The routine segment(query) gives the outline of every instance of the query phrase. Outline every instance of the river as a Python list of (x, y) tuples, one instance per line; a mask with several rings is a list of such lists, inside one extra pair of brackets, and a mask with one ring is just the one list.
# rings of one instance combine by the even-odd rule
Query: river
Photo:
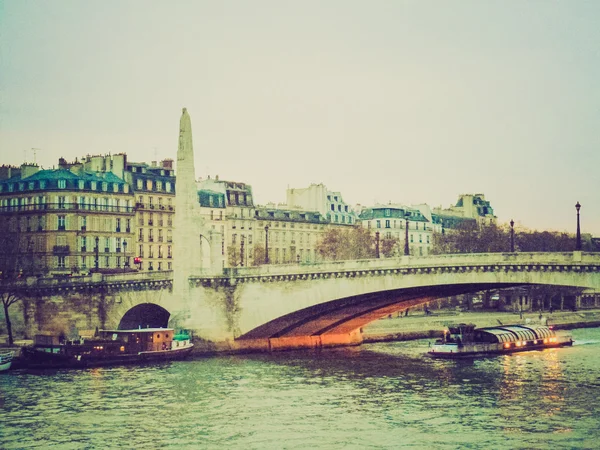
[(371, 449), (413, 448), (449, 449), (462, 448), (600, 448), (600, 328), (573, 330), (574, 347), (460, 361), (433, 360), (424, 356), (430, 341), (380, 343), (333, 350), (217, 357), (136, 367), (118, 367), (87, 370), (60, 370), (36, 372), (17, 371), (0, 374), (0, 449), (54, 448), (61, 449), (107, 448), (332, 449), (342, 448)]

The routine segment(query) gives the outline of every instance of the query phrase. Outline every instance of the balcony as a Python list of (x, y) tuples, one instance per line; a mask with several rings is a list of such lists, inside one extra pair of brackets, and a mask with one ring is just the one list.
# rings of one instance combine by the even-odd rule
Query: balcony
[(105, 253), (109, 253), (110, 251), (111, 250), (107, 247), (105, 247), (104, 251)]
[(149, 207), (150, 209), (154, 209), (156, 207), (152, 204), (150, 204)]
[(145, 207), (144, 203), (136, 203), (136, 208), (140, 208), (141, 209), (145, 208)]
[(67, 245), (55, 245), (53, 248), (53, 253), (57, 255), (65, 255), (70, 253), (70, 247)]

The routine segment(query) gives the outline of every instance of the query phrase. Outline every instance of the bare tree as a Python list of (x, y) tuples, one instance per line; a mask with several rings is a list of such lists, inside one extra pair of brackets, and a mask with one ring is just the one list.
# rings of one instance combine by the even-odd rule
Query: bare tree
[(8, 337), (8, 342), (11, 346), (14, 342), (9, 310), (10, 307), (21, 299), (19, 293), (17, 282), (23, 274), (23, 268), (27, 258), (27, 254), (22, 251), (20, 225), (18, 218), (14, 217), (5, 217), (0, 219), (0, 229), (5, 230), (0, 237), (0, 301), (2, 302)]
[(370, 231), (362, 227), (357, 226), (347, 230), (331, 229), (325, 233), (317, 244), (316, 249), (320, 256), (326, 260), (337, 260), (366, 259), (375, 257), (375, 238), (371, 235)]

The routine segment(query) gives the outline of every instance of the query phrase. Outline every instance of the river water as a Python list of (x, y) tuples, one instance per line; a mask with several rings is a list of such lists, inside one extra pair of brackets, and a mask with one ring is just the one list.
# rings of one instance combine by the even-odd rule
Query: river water
[(134, 367), (4, 373), (0, 377), (0, 449), (41, 448), (45, 449), (122, 448), (316, 449), (469, 448), (600, 448), (600, 328), (573, 330), (574, 347), (460, 361), (433, 360), (424, 356), (429, 340), (364, 345), (356, 348), (219, 357)]

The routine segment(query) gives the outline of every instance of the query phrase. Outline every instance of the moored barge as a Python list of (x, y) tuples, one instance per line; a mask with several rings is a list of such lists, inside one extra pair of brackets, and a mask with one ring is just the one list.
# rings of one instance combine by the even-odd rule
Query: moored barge
[(565, 333), (557, 334), (551, 327), (539, 325), (513, 325), (479, 328), (472, 324), (461, 324), (445, 330), (443, 338), (436, 341), (429, 351), (429, 356), (440, 358), (454, 358), (484, 356), (534, 350), (572, 345), (573, 341), (570, 335)]
[(118, 330), (98, 330), (93, 337), (67, 340), (59, 336), (51, 335), (35, 335), (34, 345), (22, 349), (21, 366), (27, 368), (69, 368), (92, 367), (182, 359), (189, 355), (193, 347), (190, 336), (185, 333), (176, 334), (174, 329), (166, 328), (148, 328), (144, 329)]

